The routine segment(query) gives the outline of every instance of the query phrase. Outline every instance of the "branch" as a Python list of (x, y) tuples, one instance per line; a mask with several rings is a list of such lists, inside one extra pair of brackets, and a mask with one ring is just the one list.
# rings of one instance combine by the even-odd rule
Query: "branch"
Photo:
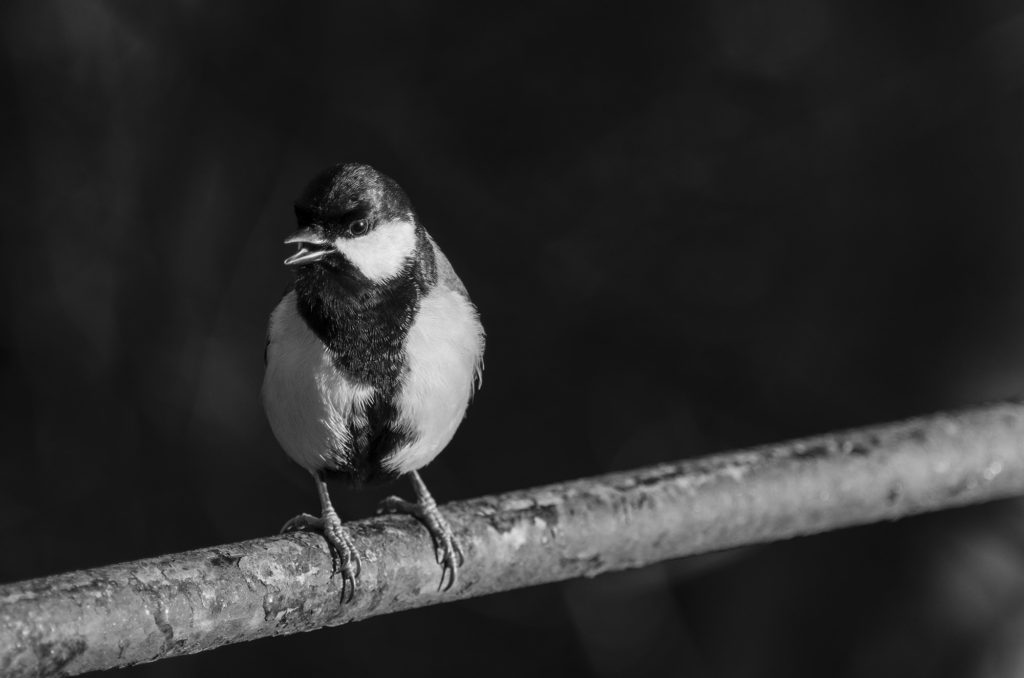
[(674, 463), (450, 504), (442, 507), (465, 546), (467, 561), (455, 590), (438, 594), (439, 571), (426, 531), (410, 517), (386, 516), (350, 523), (363, 566), (355, 600), (342, 604), (339, 577), (332, 578), (332, 558), (323, 539), (314, 534), (291, 534), (187, 552), (0, 586), (0, 675), (9, 676), (71, 674), (156, 660), (267, 636), (307, 631), (426, 605), (654, 563), (671, 558), (795, 536), (1024, 493), (1024, 406), (1013, 403)]

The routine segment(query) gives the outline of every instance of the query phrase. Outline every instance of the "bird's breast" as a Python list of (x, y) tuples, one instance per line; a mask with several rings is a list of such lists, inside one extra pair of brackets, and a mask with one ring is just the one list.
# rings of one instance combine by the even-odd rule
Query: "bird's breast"
[(294, 290), (284, 297), (270, 318), (263, 398), (271, 428), (288, 455), (306, 469), (334, 471), (357, 483), (397, 476), (422, 467), (435, 458), (451, 440), (466, 411), (481, 364), (483, 333), (475, 308), (462, 291), (438, 283), (421, 300), (401, 346), (401, 366), (392, 383), (371, 385), (353, 376), (359, 372), (338, 363), (340, 355), (312, 331), (298, 309)]
[(281, 446), (292, 459), (309, 470), (338, 470), (348, 465), (352, 426), (363, 418), (367, 406), (375, 395), (373, 387), (355, 381), (336, 368), (331, 354), (324, 344), (310, 329), (298, 311), (294, 291), (290, 291), (272, 312), (268, 333), (267, 362), (263, 386), (263, 401), (270, 425)]
[(406, 369), (396, 397), (396, 408), (399, 421), (415, 433), (414, 441), (396, 449), (384, 459), (384, 465), (393, 472), (400, 474), (421, 468), (435, 458), (451, 439), (463, 418), (481, 367), (484, 338), (483, 331), (475, 308), (464, 294), (445, 284), (438, 284), (422, 299), (415, 319), (409, 330), (405, 344)]

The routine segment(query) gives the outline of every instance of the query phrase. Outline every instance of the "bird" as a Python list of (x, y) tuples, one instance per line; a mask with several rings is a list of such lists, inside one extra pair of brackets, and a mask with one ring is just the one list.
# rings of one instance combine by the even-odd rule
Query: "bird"
[(331, 503), (327, 480), (339, 480), (354, 488), (410, 477), (416, 501), (390, 496), (382, 501), (378, 512), (412, 514), (430, 531), (441, 573), (438, 591), (452, 589), (465, 559), (464, 549), (418, 473), (450, 443), (482, 381), (485, 335), (478, 311), (447, 257), (421, 222), (405, 192), (396, 181), (364, 163), (340, 163), (316, 174), (293, 205), (298, 229), (283, 241), (298, 248), (284, 260), (294, 279), (269, 317), (262, 398), (270, 428), (286, 455), (313, 476), (321, 505), (320, 517), (304, 513), (289, 520), (280, 531), (309, 530), (323, 533), (342, 578), (342, 599), (352, 600), (362, 564), (351, 534)]

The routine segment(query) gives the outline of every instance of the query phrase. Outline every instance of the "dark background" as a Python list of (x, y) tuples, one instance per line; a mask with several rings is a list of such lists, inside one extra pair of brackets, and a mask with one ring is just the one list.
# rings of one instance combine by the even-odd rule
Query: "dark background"
[[(400, 181), (480, 306), (489, 335), (485, 385), (452, 445), (424, 474), (438, 500), (464, 498), (981, 402), (1024, 391), (1024, 197), (1024, 1), (931, 2), (796, 0), (510, 6), (500, 10), (413, 3), (102, 2), (28, 0), (3, 4), (0, 76), (0, 281), (0, 582), (271, 534), (296, 511), (317, 509), (313, 484), (278, 450), (259, 403), (265, 321), (288, 279), (281, 240), (292, 229), (291, 202), (314, 172), (342, 160), (367, 161)], [(597, 676), (1010, 676), (1024, 672), (1024, 526), (1017, 503), (1004, 502), (426, 609), (298, 636), (265, 640), (127, 670), (123, 676), (302, 675), (521, 675), (582, 673)], [(334, 490), (342, 516), (367, 516), (383, 492), (347, 493)]]

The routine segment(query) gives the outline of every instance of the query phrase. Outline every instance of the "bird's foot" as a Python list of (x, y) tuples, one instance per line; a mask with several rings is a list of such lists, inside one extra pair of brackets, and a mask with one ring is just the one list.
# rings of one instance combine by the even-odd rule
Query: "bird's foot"
[(334, 572), (342, 574), (342, 599), (352, 601), (356, 586), (356, 580), (361, 570), (361, 563), (350, 534), (334, 511), (328, 511), (321, 518), (305, 513), (298, 515), (288, 521), (281, 529), (281, 533), (296, 531), (316, 531), (321, 533), (329, 543), (334, 560)]
[(396, 496), (388, 496), (379, 505), (376, 513), (402, 513), (414, 516), (427, 528), (433, 540), (436, 561), (442, 566), (442, 575), (437, 591), (447, 591), (457, 584), (458, 569), (465, 561), (464, 553), (450, 525), (433, 501), (417, 503), (413, 503)]

